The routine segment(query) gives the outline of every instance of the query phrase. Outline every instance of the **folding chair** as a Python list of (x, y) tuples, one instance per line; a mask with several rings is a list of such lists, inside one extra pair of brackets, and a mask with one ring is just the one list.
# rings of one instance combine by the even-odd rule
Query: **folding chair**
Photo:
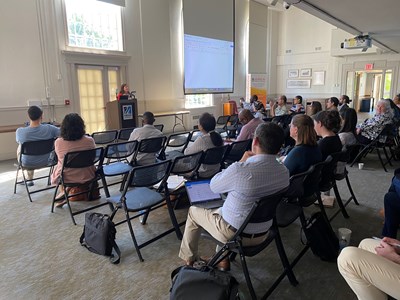
[(245, 152), (250, 149), (252, 141), (253, 140), (250, 139), (246, 140), (234, 142), (229, 145), (227, 150), (225, 154), (224, 161), (223, 161), (225, 168), (234, 162), (235, 162), (240, 160)]
[[(387, 124), (382, 130), (377, 137), (373, 140), (367, 145), (360, 145), (362, 148), (358, 154), (351, 163), (350, 167), (353, 167), (354, 164), (367, 156), (367, 154), (373, 152), (375, 149), (381, 164), (385, 172), (388, 172), (386, 166), (388, 164), (392, 166), (391, 160), (393, 156), (393, 150), (391, 147), (394, 143), (393, 128), (393, 124)], [(380, 149), (382, 149), (384, 154), (386, 158), (386, 162), (383, 161)], [(389, 157), (386, 147), (388, 147), (392, 155)], [(385, 140), (389, 139), (393, 144), (391, 144)]]
[(118, 131), (118, 135), (117, 140), (120, 141), (128, 141), (132, 132), (135, 128), (136, 127), (132, 127), (130, 128), (125, 128), (121, 129)]
[[(215, 240), (221, 247), (221, 248), (213, 257), (207, 265), (216, 266), (220, 261), (234, 253), (238, 253), (240, 257), (242, 267), (250, 294), (252, 299), (257, 299), (251, 280), (245, 257), (253, 257), (265, 249), (271, 242), (275, 240), (276, 246), (284, 269), (284, 273), (288, 278), (291, 284), (295, 286), (298, 284), (285, 252), (275, 217), (277, 205), (282, 201), (286, 191), (286, 189), (275, 194), (261, 198), (254, 203), (251, 210), (243, 223), (232, 238), (227, 243), (221, 243)], [(266, 240), (255, 246), (244, 246), (242, 243), (242, 237), (246, 235), (245, 229), (249, 223), (258, 223), (267, 222), (272, 220), (272, 225), (267, 232)], [(267, 292), (264, 297), (269, 296), (279, 283), (280, 282), (275, 282)], [(207, 236), (212, 238), (207, 232)]]
[(156, 124), (158, 125), (154, 125), (154, 127), (162, 132), (163, 132), (164, 125), (162, 124)]
[[(105, 202), (73, 212), (70, 203), (70, 197), (87, 194), (89, 199), (95, 187), (94, 185), (101, 179), (101, 171), (103, 160), (104, 147), (97, 147), (99, 148), (70, 152), (67, 153), (64, 158), (60, 177), (57, 184), (52, 201), (51, 211), (53, 214), (56, 201), (65, 200), (69, 210), (73, 224), (76, 225), (74, 216), (108, 204), (109, 203)], [(74, 178), (69, 178), (72, 176), (68, 176), (68, 170), (73, 169), (80, 169), (91, 168), (95, 168), (94, 177), (90, 180), (86, 182), (73, 182)], [(74, 194), (70, 194), (69, 189), (74, 187), (78, 187), (84, 185), (88, 185), (89, 187), (87, 191)], [(64, 191), (64, 199), (56, 199), (57, 192), (61, 184)]]
[(225, 116), (219, 116), (216, 122), (216, 126), (215, 131), (219, 133), (219, 134), (226, 133), (227, 133), (227, 127), (230, 117), (229, 115)]
[(111, 131), (93, 132), (91, 136), (94, 140), (96, 145), (106, 145), (112, 143), (116, 141), (118, 136), (118, 130), (109, 130)]
[(204, 153), (203, 157), (201, 161), (201, 165), (200, 167), (203, 165), (205, 166), (210, 165), (219, 165), (219, 168), (212, 174), (208, 176), (204, 176), (200, 175), (200, 168), (199, 168), (196, 173), (198, 173), (191, 179), (206, 179), (211, 178), (222, 169), (223, 162), (224, 156), (228, 148), (228, 145), (223, 145), (225, 146), (222, 146), (210, 148), (204, 151)]
[(198, 137), (202, 135), (202, 134), (199, 129), (195, 129), (191, 131), (191, 133), (190, 142), (194, 142)]
[[(182, 235), (170, 201), (167, 183), (168, 173), (172, 162), (168, 160), (150, 165), (136, 167), (129, 173), (128, 180), (130, 184), (126, 184), (123, 192), (121, 196), (114, 196), (107, 199), (114, 207), (111, 217), (112, 220), (119, 209), (123, 207), (125, 214), (125, 220), (115, 224), (117, 226), (123, 223), (127, 222), (132, 239), (140, 261), (144, 261), (140, 249), (167, 235), (175, 231), (178, 239), (182, 239)], [(165, 205), (166, 204), (173, 227), (141, 244), (137, 242), (131, 221), (133, 219), (144, 215), (148, 215), (149, 212)], [(152, 187), (156, 184), (162, 182), (156, 191)], [(137, 213), (132, 216), (129, 213)]]
[[(189, 143), (190, 141), (191, 136), (191, 132), (187, 132), (175, 133), (170, 135), (167, 140), (165, 144), (164, 148), (160, 153), (159, 158), (162, 159), (174, 159), (175, 157), (184, 155), (184, 151)], [(171, 150), (171, 148), (175, 148), (177, 150)]]
[(238, 114), (233, 114), (235, 115), (231, 115), (229, 119), (229, 123), (226, 128), (227, 132), (229, 138), (234, 138), (236, 137), (237, 129), (238, 131), (239, 121)]
[[(50, 186), (50, 176), (52, 172), (54, 167), (57, 163), (57, 157), (54, 151), (54, 145), (55, 139), (51, 138), (53, 139), (26, 142), (21, 145), (21, 150), (18, 161), (16, 176), (14, 187), (14, 194), (16, 193), (17, 185), (23, 183), (25, 186), (28, 196), (30, 202), (32, 203), (31, 194), (37, 193), (42, 191), (54, 188), (54, 186)], [(47, 187), (39, 189), (31, 190), (29, 188), (27, 180), (25, 176), (24, 171), (31, 171), (36, 170), (49, 167), (49, 171), (48, 175), (32, 178), (32, 182), (41, 179), (48, 178)], [(27, 159), (34, 159), (40, 163), (31, 165), (23, 162)], [(19, 170), (22, 174), (22, 180), (18, 182)]]
[(143, 155), (147, 156), (150, 158), (153, 154), (154, 158), (154, 163), (156, 159), (156, 154), (158, 154), (164, 147), (165, 142), (167, 137), (163, 136), (159, 136), (161, 137), (156, 137), (140, 140), (137, 149), (133, 155), (132, 159), (130, 163), (133, 165), (138, 165), (138, 160), (143, 159)]
[[(110, 197), (108, 186), (109, 186), (121, 183), (120, 191), (122, 191), (126, 182), (127, 177), (129, 173), (133, 168), (127, 160), (136, 150), (138, 145), (138, 141), (129, 141), (127, 142), (115, 143), (107, 145), (105, 149), (104, 156), (104, 160), (114, 160), (107, 164), (103, 164), (103, 167), (99, 170), (102, 178), (103, 187), (106, 195), (106, 197)], [(110, 184), (106, 182), (106, 177), (121, 176), (119, 175), (123, 175), (123, 179), (117, 182)]]

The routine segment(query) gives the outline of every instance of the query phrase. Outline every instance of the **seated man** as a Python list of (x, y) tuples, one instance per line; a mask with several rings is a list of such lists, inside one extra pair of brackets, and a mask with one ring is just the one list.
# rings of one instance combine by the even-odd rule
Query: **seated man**
[[(21, 127), (17, 129), (16, 134), (16, 140), (19, 145), (17, 151), (17, 158), (19, 161), (21, 149), (21, 145), (26, 142), (32, 141), (45, 140), (58, 137), (60, 134), (60, 129), (55, 126), (48, 124), (41, 124), (43, 115), (43, 112), (40, 107), (36, 106), (31, 106), (28, 110), (28, 116), (30, 120), (29, 126), (25, 127)], [(29, 156), (27, 157), (23, 155), (22, 158), (22, 163), (25, 165), (35, 166), (36, 165), (38, 166), (46, 164), (49, 158), (49, 155), (39, 156)], [(27, 173), (28, 186), (33, 186), (33, 181), (32, 181), (34, 174), (34, 170), (29, 170)]]
[[(155, 128), (153, 124), (155, 120), (153, 112), (144, 112), (142, 117), (143, 127), (139, 127), (134, 129), (130, 136), (129, 141), (137, 140), (138, 141), (145, 139), (164, 136), (162, 132), (156, 128)], [(138, 153), (136, 159), (138, 165), (145, 165), (152, 164), (156, 162), (156, 153)], [(132, 157), (127, 160), (131, 161)]]
[(397, 238), (397, 234), (399, 229), (400, 221), (400, 197), (396, 190), (394, 182), (398, 182), (400, 175), (400, 171), (398, 168), (394, 174), (395, 176), (390, 187), (388, 191), (384, 197), (384, 225), (382, 231), (382, 236), (393, 238)]
[(256, 129), (259, 124), (263, 123), (263, 121), (259, 118), (255, 118), (253, 114), (247, 109), (243, 109), (239, 114), (239, 120), (240, 122), (243, 126), (240, 131), (240, 133), (237, 138), (236, 141), (240, 141), (249, 139), (253, 139), (254, 133)]
[(287, 101), (287, 97), (285, 95), (281, 95), (276, 103), (270, 102), (271, 112), (271, 117), (280, 116), (282, 116), (288, 113), (286, 105)]
[[(192, 265), (198, 258), (198, 244), (201, 232), (203, 228), (215, 238), (221, 242), (225, 242), (234, 236), (236, 230), (241, 226), (251, 209), (254, 202), (261, 197), (273, 194), (289, 186), (289, 173), (285, 166), (276, 160), (276, 156), (283, 142), (283, 130), (275, 123), (263, 123), (257, 127), (252, 144), (252, 151), (247, 151), (239, 162), (235, 162), (226, 169), (214, 176), (211, 181), (211, 190), (216, 193), (229, 193), (222, 207), (218, 209), (207, 209), (191, 206), (189, 210), (179, 255), (188, 265)], [(263, 223), (249, 224), (243, 232), (254, 236), (251, 237), (243, 236), (243, 245), (257, 245), (266, 239), (271, 222)], [(229, 261), (225, 259), (223, 269), (229, 269)]]
[(344, 248), (338, 258), (338, 269), (353, 291), (357, 295), (358, 299), (369, 300), (386, 300), (388, 295), (396, 299), (400, 299), (400, 291), (399, 287), (400, 279), (400, 241), (386, 237), (380, 241), (369, 239), (364, 239), (360, 244), (358, 248), (354, 247), (348, 247)]

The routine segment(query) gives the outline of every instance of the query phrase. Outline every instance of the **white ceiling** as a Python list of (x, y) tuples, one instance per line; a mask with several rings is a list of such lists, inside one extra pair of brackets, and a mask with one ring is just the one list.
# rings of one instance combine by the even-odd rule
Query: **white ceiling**
[[(286, 0), (286, 2), (315, 16), (354, 35), (369, 34), (373, 40), (373, 44), (383, 50), (400, 53), (400, 0)], [(273, 0), (255, 0), (258, 2), (266, 5)], [(281, 6), (282, 0), (276, 6)]]

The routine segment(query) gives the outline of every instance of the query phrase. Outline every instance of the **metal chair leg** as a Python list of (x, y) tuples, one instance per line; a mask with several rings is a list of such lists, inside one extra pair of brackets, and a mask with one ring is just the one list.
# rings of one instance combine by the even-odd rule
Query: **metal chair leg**
[(347, 185), (351, 195), (351, 197), (354, 201), (356, 205), (359, 205), (359, 203), (356, 198), (350, 183), (348, 175), (346, 174), (345, 178), (346, 180)]
[[(130, 219), (129, 214), (126, 208), (126, 207), (124, 207), (125, 211), (126, 218), (128, 225), (128, 226), (131, 236), (133, 242), (138, 255), (140, 261), (143, 262), (144, 260), (141, 254), (140, 249), (134, 234), (132, 225)], [(125, 204), (123, 205), (125, 206)]]

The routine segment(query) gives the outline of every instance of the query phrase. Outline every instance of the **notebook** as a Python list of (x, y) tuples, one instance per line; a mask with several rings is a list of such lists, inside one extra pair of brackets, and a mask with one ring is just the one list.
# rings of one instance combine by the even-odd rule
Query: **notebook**
[(202, 180), (200, 181), (191, 181), (185, 182), (185, 186), (188, 197), (190, 204), (196, 206), (206, 208), (214, 208), (221, 207), (224, 201), (220, 194), (212, 192), (210, 186), (210, 180)]

